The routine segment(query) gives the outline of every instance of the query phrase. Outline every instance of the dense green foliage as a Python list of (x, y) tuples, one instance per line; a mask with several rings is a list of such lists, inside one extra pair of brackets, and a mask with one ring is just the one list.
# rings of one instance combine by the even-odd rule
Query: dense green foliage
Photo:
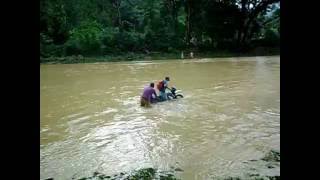
[(200, 51), (223, 50), (245, 50), (254, 46), (278, 46), (280, 30), (280, 11), (279, 0), (40, 0), (40, 49), (41, 57), (80, 55), (87, 56), (98, 56), (133, 53), (139, 53), (162, 52), (173, 53), (191, 49)]

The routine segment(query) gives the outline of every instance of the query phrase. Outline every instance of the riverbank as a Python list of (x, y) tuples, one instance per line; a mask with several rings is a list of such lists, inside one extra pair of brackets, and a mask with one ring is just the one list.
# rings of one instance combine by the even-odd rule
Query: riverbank
[[(65, 57), (50, 57), (46, 58), (40, 57), (40, 64), (68, 64), (85, 63), (108, 62), (131, 61), (159, 60), (174, 59), (181, 59), (181, 52), (168, 53), (156, 52), (152, 52), (147, 54), (141, 53), (129, 53), (113, 55), (95, 56), (85, 57), (81, 55), (77, 55)], [(265, 56), (280, 55), (280, 48), (257, 48), (245, 53), (239, 53), (227, 51), (205, 52), (194, 52), (194, 59), (201, 58), (211, 58), (234, 57), (240, 57), (261, 56)], [(184, 53), (184, 59), (190, 59), (189, 54)]]

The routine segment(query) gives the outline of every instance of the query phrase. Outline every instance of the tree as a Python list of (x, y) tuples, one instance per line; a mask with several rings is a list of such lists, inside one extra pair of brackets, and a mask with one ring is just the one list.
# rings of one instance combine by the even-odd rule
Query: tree
[(41, 56), (58, 56), (78, 54), (82, 54), (86, 55), (93, 54), (97, 55), (115, 53), (144, 52), (148, 53), (151, 51), (173, 51), (188, 48), (196, 48), (200, 50), (220, 48), (218, 49), (243, 49), (247, 48), (251, 41), (261, 38), (273, 39), (272, 41), (279, 37), (280, 27), (280, 13), (279, 0), (40, 0), (40, 46)]
[(239, 21), (239, 25), (237, 33), (237, 47), (246, 47), (249, 42), (250, 42), (250, 38), (257, 29), (254, 24), (257, 24), (257, 19), (260, 15), (264, 15), (269, 7), (273, 4), (281, 1), (279, 0), (238, 0), (237, 4), (239, 5), (241, 10), (240, 12)]

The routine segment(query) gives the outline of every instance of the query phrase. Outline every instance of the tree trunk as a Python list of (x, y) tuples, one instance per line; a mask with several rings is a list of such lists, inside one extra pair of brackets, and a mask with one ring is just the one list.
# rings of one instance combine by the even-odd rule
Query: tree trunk
[(116, 18), (114, 19), (115, 25), (115, 26), (119, 27), (119, 30), (121, 30), (122, 22), (121, 17), (121, 13), (120, 9), (121, 5), (121, 0), (116, 0), (114, 1), (113, 2), (113, 6), (116, 10)]
[(177, 29), (178, 31), (178, 10), (179, 10), (177, 6), (177, 2), (174, 0), (173, 1), (173, 10), (172, 14), (174, 23), (174, 30), (175, 34), (178, 34)]
[(118, 23), (120, 30), (122, 26), (121, 15), (120, 7), (121, 5), (121, 0), (118, 0), (118, 5), (117, 9), (118, 15)]
[(190, 0), (188, 0), (186, 4), (186, 12), (187, 10), (186, 15), (187, 13), (186, 22), (186, 43), (188, 47), (190, 46), (191, 34), (191, 29), (190, 25), (191, 27), (190, 23), (191, 19), (190, 20), (191, 16), (191, 9)]
[(244, 35), (244, 31), (247, 17), (247, 11), (248, 13), (246, 6), (248, 2), (248, 0), (241, 0), (241, 9), (239, 23), (237, 38), (236, 45), (237, 47), (241, 47), (242, 43), (242, 39)]
[(170, 13), (172, 19), (172, 23), (169, 25), (173, 28), (173, 32), (176, 34), (178, 34), (177, 29), (178, 31), (178, 10), (180, 9), (178, 9), (176, 0), (165, 0), (166, 8), (168, 13)]

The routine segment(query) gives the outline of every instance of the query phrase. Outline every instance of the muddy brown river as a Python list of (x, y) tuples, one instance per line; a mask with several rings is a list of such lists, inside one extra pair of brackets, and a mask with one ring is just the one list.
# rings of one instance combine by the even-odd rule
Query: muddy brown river
[[(40, 175), (41, 179), (51, 178), (58, 179), (75, 179), (89, 176), (96, 171), (107, 174), (113, 174), (151, 167), (166, 171), (172, 166), (180, 168), (184, 171), (177, 172), (177, 177), (188, 180), (197, 179), (210, 179), (214, 177), (235, 176), (242, 176), (246, 173), (250, 172), (268, 175), (280, 175), (280, 167), (265, 168), (265, 162), (249, 160), (259, 159), (272, 149), (280, 151), (280, 56), (269, 57), (253, 57), (155, 61), (78, 64), (64, 64), (40, 65)], [(166, 76), (170, 76), (169, 86), (174, 86), (182, 91), (184, 98), (155, 104), (150, 108), (143, 108), (139, 106), (139, 98), (144, 87), (151, 82), (157, 82)]]

